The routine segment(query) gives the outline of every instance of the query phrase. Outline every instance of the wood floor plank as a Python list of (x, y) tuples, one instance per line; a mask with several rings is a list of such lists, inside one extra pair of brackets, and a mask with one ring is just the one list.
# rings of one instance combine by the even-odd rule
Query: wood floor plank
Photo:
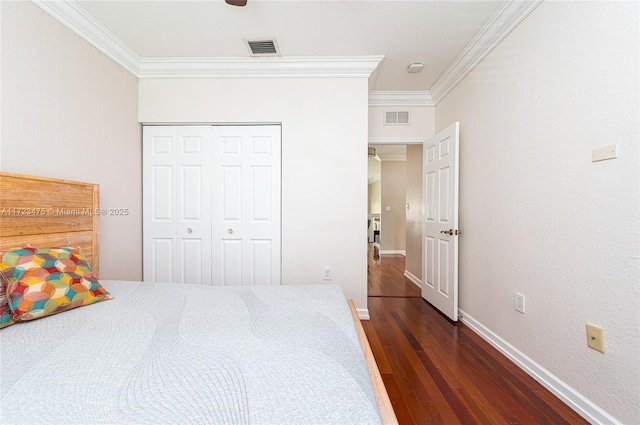
[(522, 371), (514, 373), (504, 366), (508, 361), (505, 356), (504, 361), (499, 361), (493, 356), (488, 353), (492, 347), (482, 347), (474, 341), (472, 342), (466, 341), (471, 351), (475, 351), (483, 361), (481, 364), (484, 368), (492, 371), (497, 381), (510, 391), (517, 404), (530, 406), (532, 410), (538, 416), (541, 423), (550, 423), (559, 425), (568, 423), (554, 408), (538, 396), (536, 389), (544, 390), (544, 388), (532, 378)]
[(582, 420), (577, 420), (574, 416), (574, 411), (565, 409), (567, 406), (556, 396), (544, 388), (539, 390), (536, 390), (536, 394), (543, 400), (551, 406), (553, 406), (556, 410), (568, 423), (573, 424), (588, 424), (587, 420), (583, 418), (579, 418)]
[[(368, 299), (371, 320), (365, 322), (364, 327), (372, 346), (400, 424), (483, 424), (537, 425), (588, 424), (585, 420), (484, 340), (460, 322), (453, 323), (420, 297), (418, 288), (404, 277), (404, 256), (381, 256), (381, 261), (369, 261), (369, 288), (376, 296)], [(403, 283), (408, 286), (406, 290), (398, 287)]]
[[(426, 395), (427, 400), (433, 400), (439, 407), (439, 413), (443, 420), (448, 424), (452, 424), (461, 423), (456, 414), (432, 377), (424, 367), (419, 357), (419, 353), (412, 350), (411, 344), (404, 336), (398, 325), (389, 321), (389, 325), (381, 331), (386, 333), (391, 346), (385, 347), (386, 353), (398, 382), (401, 387), (406, 386), (412, 406), (419, 406), (412, 401), (418, 397), (411, 392), (416, 391), (420, 392), (419, 398), (423, 399)], [(428, 416), (428, 412), (423, 413)]]
[(461, 349), (459, 355), (453, 359), (451, 359), (434, 347), (433, 352), (435, 357), (442, 359), (443, 367), (449, 370), (460, 384), (460, 388), (464, 388), (471, 395), (477, 397), (480, 405), (484, 406), (485, 409), (500, 412), (500, 416), (510, 423), (516, 418), (521, 418), (526, 421), (535, 423), (536, 418), (525, 409), (521, 408), (520, 404), (513, 404), (508, 401), (514, 396), (510, 391), (496, 381), (493, 374), (479, 365), (472, 356)]
[(392, 347), (387, 347), (387, 354), (394, 369), (394, 375), (403, 399), (410, 413), (413, 423), (417, 424), (426, 423), (427, 418), (425, 413), (422, 409), (421, 400), (428, 400), (428, 396), (423, 388), (415, 385), (415, 381), (411, 378), (416, 375), (410, 366), (409, 368), (405, 359), (399, 359), (397, 355)]
[(472, 418), (472, 416), (456, 395), (455, 391), (449, 386), (442, 375), (425, 352), (421, 351), (417, 353), (417, 354), (434, 381), (435, 381), (442, 395), (447, 401), (447, 402), (459, 419), (461, 423), (466, 424), (476, 423)]
[(422, 408), (425, 413), (427, 418), (427, 422), (426, 423), (434, 425), (450, 425), (442, 417), (440, 412), (441, 412), (447, 409), (442, 407), (443, 405), (448, 406), (446, 403), (430, 402), (421, 402)]
[(508, 420), (502, 416), (498, 410), (494, 409), (491, 405), (486, 403), (486, 399), (483, 399), (480, 394), (473, 390), (471, 386), (468, 388), (460, 388), (456, 390), (456, 393), (461, 402), (470, 413), (470, 414), (478, 424), (508, 425)]
[(381, 375), (398, 421), (400, 425), (405, 424), (412, 424), (413, 420), (410, 414), (395, 378), (392, 373), (383, 373)]
[(424, 348), (426, 352), (451, 387), (458, 391), (462, 391), (470, 400), (474, 400), (475, 405), (480, 406), (491, 419), (491, 423), (509, 423), (509, 418), (515, 418), (517, 413), (522, 413), (517, 409), (513, 409), (504, 400), (509, 398), (510, 394), (506, 392), (496, 383), (491, 374), (483, 370), (479, 370), (475, 363), (466, 356), (462, 347), (453, 354), (445, 352), (439, 345)]
[(389, 313), (395, 320), (391, 327), (393, 334), (389, 339), (393, 341), (393, 346), (398, 348), (396, 356), (407, 358), (407, 368), (411, 367), (411, 373), (416, 375), (419, 380), (426, 386), (426, 390), (429, 395), (429, 399), (439, 403), (440, 406), (445, 409), (441, 414), (448, 423), (460, 422), (461, 423), (471, 423), (470, 418), (463, 405), (461, 405), (452, 390), (446, 383), (435, 367), (429, 363), (425, 363), (423, 356), (426, 355), (411, 333), (407, 331), (405, 324), (398, 317), (397, 311)]
[(366, 334), (379, 370), (381, 374), (392, 374), (391, 366), (390, 366), (383, 347), (377, 332), (371, 321), (363, 321), (362, 324)]

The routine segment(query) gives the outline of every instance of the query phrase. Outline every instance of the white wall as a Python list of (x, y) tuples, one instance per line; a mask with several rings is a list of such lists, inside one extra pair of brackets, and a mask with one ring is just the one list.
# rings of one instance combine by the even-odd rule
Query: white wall
[(141, 160), (140, 127), (137, 121), (137, 79), (32, 3), (28, 2), (2, 2), (1, 26), (2, 72), (0, 167), (2, 171), (89, 182), (100, 184), (101, 205), (106, 208), (129, 208), (129, 216), (102, 216), (100, 222), (100, 279), (125, 279), (140, 280), (142, 275), (141, 192)]
[[(404, 252), (406, 249), (406, 209), (405, 205), (406, 199), (406, 161), (382, 161), (381, 168), (381, 216), (380, 249), (382, 254), (385, 251), (400, 251)], [(388, 206), (391, 210), (386, 210)]]
[[(454, 121), (461, 121), (460, 166), (460, 225), (464, 235), (460, 239), (460, 308), (624, 424), (640, 424), (640, 243), (639, 44), (639, 2), (544, 2), (436, 107), (436, 129), (441, 129)], [(587, 321), (604, 327), (605, 355), (588, 348), (585, 328)], [(619, 159), (591, 163), (592, 148), (617, 142)], [(526, 296), (526, 315), (514, 311), (514, 295), (517, 290)]]
[(282, 123), (282, 280), (284, 284), (323, 283), (323, 267), (333, 267), (333, 282), (341, 285), (347, 296), (352, 297), (358, 308), (366, 308), (367, 275), (366, 268), (367, 249), (366, 238), (367, 194), (367, 79), (319, 79), (312, 79), (166, 80), (141, 80), (139, 84), (139, 120), (144, 123)]

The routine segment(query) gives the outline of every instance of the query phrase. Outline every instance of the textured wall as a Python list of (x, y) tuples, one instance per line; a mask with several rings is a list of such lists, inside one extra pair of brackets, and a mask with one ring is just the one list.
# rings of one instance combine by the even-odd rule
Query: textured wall
[[(639, 2), (544, 2), (436, 107), (436, 130), (460, 120), (460, 225), (464, 232), (460, 240), (460, 308), (626, 425), (640, 423), (640, 243), (639, 44)], [(585, 325), (586, 321), (605, 328), (605, 355), (587, 348)], [(591, 162), (592, 148), (617, 142), (620, 156), (615, 160)], [(526, 315), (514, 311), (514, 292), (526, 295)]]
[(369, 185), (369, 214), (381, 214), (381, 183), (380, 179), (379, 179)]
[(418, 279), (422, 280), (422, 202), (423, 198), (422, 193), (422, 164), (423, 160), (422, 155), (423, 152), (422, 145), (407, 145), (406, 160), (406, 201), (409, 205), (409, 209), (406, 213), (406, 254), (405, 269)]
[[(381, 251), (392, 250), (404, 251), (406, 248), (406, 210), (405, 206), (406, 198), (406, 161), (382, 161), (381, 182), (381, 220), (380, 247)], [(387, 207), (391, 207), (391, 211), (387, 211)]]
[(107, 208), (128, 208), (127, 216), (102, 216), (100, 222), (100, 277), (104, 279), (142, 279), (141, 180), (141, 144), (140, 127), (137, 121), (137, 79), (32, 3), (22, 2), (2, 2), (2, 75), (0, 166), (2, 171), (98, 183), (101, 191), (101, 206)]

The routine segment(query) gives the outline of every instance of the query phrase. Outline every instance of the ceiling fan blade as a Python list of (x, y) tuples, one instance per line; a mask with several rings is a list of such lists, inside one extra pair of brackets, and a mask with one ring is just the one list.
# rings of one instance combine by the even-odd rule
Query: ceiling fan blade
[(226, 3), (233, 6), (239, 6), (241, 7), (246, 5), (247, 4), (247, 0), (225, 0)]

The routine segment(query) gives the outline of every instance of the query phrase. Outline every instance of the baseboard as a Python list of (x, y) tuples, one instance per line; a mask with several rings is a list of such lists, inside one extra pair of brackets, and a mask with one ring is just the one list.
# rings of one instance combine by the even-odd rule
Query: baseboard
[(623, 425), (619, 421), (537, 363), (465, 312), (461, 308), (459, 312), (462, 317), (461, 321), (484, 339), (513, 362), (560, 399), (571, 408), (592, 424), (613, 425)]
[(370, 318), (368, 308), (357, 308), (356, 310), (359, 318), (362, 320), (369, 320)]
[(404, 250), (381, 250), (379, 251), (380, 255), (391, 254), (399, 254), (405, 256), (406, 256), (406, 251)]
[(404, 271), (404, 276), (421, 289), (422, 289), (422, 281), (419, 279), (414, 275), (407, 270)]

